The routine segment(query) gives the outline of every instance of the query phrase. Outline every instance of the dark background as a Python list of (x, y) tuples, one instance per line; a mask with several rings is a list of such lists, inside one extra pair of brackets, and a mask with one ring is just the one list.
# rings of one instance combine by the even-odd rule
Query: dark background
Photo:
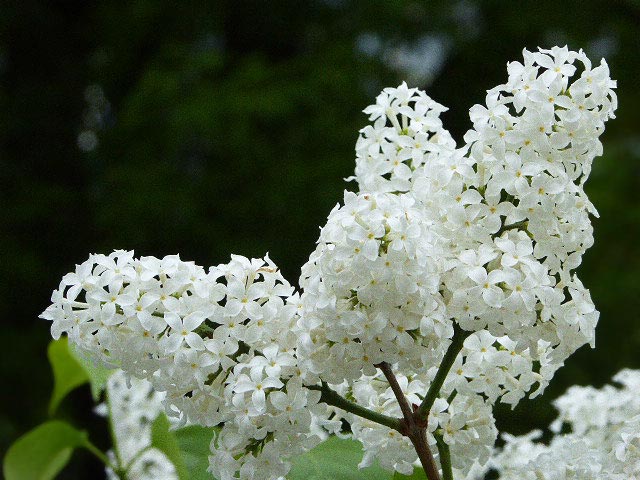
[[(0, 457), (18, 436), (44, 420), (52, 381), (46, 358), (50, 324), (38, 318), (62, 276), (91, 253), (134, 248), (139, 256), (177, 253), (204, 266), (227, 262), (231, 252), (249, 256), (269, 254), (294, 284), (300, 268), (313, 248), (319, 228), (348, 185), (341, 180), (353, 173), (356, 132), (368, 122), (362, 111), (382, 88), (406, 80), (451, 109), (442, 118), (459, 143), (469, 124), (468, 107), (484, 101), (485, 91), (506, 79), (506, 62), (521, 59), (521, 49), (567, 44), (573, 49), (583, 48), (596, 64), (605, 55), (618, 85), (620, 108), (603, 137), (605, 156), (596, 160), (587, 191), (602, 217), (594, 221), (596, 242), (578, 271), (601, 313), (596, 349), (583, 348), (566, 363), (542, 399), (521, 402), (515, 411), (498, 408), (498, 427), (518, 434), (548, 424), (555, 414), (549, 402), (572, 384), (603, 384), (622, 367), (640, 367), (640, 246), (640, 134), (637, 129), (640, 104), (640, 2), (636, 0), (599, 2), (577, 1), (351, 1), (347, 0), (176, 2), (150, 0), (83, 2), (8, 0), (0, 2), (0, 333)], [(80, 389), (63, 406), (58, 415), (90, 430), (101, 446), (108, 446), (104, 423), (92, 416), (88, 389)], [(66, 472), (69, 478), (86, 478), (102, 468), (91, 458), (79, 452)]]

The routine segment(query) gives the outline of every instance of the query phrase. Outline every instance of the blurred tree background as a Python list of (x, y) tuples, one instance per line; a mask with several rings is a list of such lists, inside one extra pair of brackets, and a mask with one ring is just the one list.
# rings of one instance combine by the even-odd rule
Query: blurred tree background
[[(640, 105), (640, 1), (632, 0), (546, 2), (452, 1), (247, 0), (162, 2), (157, 0), (105, 1), (4, 0), (0, 5), (0, 310), (2, 329), (0, 407), (0, 456), (11, 442), (44, 419), (52, 381), (45, 357), (50, 325), (38, 318), (62, 276), (91, 253), (134, 248), (139, 255), (178, 254), (203, 266), (226, 262), (231, 252), (249, 256), (269, 254), (294, 284), (329, 212), (351, 185), (342, 180), (353, 172), (356, 132), (368, 122), (361, 112), (382, 88), (406, 80), (451, 109), (442, 117), (458, 141), (469, 127), (468, 108), (484, 101), (485, 91), (506, 79), (506, 62), (521, 58), (521, 49), (567, 44), (573, 49), (583, 48), (595, 62), (605, 56), (619, 85), (620, 108), (603, 137), (605, 155), (597, 160), (586, 190), (602, 216), (594, 222), (596, 242), (578, 271), (601, 313), (596, 350), (582, 348), (559, 373), (543, 398), (498, 411), (498, 427), (518, 434), (547, 424), (556, 415), (549, 402), (572, 384), (603, 384), (623, 366), (640, 368), (640, 200), (640, 133), (637, 128)], [(93, 430), (106, 446), (105, 425), (92, 414), (89, 392), (82, 390), (73, 395), (59, 414)], [(67, 471), (69, 478), (100, 478), (100, 465), (78, 453)]]

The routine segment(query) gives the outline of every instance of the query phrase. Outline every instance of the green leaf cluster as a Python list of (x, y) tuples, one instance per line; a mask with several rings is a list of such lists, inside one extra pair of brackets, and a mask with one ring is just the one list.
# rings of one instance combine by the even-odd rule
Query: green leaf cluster
[[(60, 420), (50, 420), (38, 426), (22, 436), (12, 444), (4, 458), (3, 465), (3, 473), (6, 480), (44, 480), (53, 479), (68, 463), (75, 449), (84, 448), (100, 459), (104, 464), (109, 464), (106, 455), (90, 442), (86, 432), (75, 428), (68, 423)], [(83, 385), (89, 384), (94, 401), (98, 401), (105, 388), (111, 370), (92, 364), (82, 357), (70, 346), (65, 336), (49, 344), (47, 355), (53, 372), (54, 384), (48, 407), (49, 416), (53, 417), (61, 403), (70, 392)]]
[(46, 480), (53, 479), (66, 465), (70, 459), (74, 449), (79, 448), (95, 449), (90, 443), (85, 432), (76, 429), (63, 421), (53, 420), (42, 424), (21, 437), (11, 446), (5, 457), (3, 465), (3, 473), (6, 480)]

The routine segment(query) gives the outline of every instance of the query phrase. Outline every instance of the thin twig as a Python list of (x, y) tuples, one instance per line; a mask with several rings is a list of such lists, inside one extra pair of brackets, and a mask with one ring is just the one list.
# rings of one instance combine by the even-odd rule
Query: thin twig
[(387, 362), (383, 362), (376, 365), (374, 365), (382, 371), (390, 386), (397, 400), (404, 418), (406, 419), (412, 417), (413, 413), (412, 409), (401, 388), (390, 366)]
[(312, 390), (317, 390), (321, 392), (321, 401), (330, 405), (341, 409), (390, 428), (397, 431), (401, 432), (401, 420), (399, 419), (375, 412), (367, 408), (350, 401), (340, 395), (323, 382), (321, 386), (315, 385), (306, 387)]
[(501, 236), (505, 232), (510, 230), (515, 229), (527, 230), (528, 225), (528, 221), (524, 220), (510, 224), (502, 225), (500, 229), (495, 233), (491, 236), (494, 239)]

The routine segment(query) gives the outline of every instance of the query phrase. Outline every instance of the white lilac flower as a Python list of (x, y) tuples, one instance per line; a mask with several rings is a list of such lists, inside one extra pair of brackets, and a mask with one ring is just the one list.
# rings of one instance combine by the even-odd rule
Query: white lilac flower
[[(134, 258), (133, 252), (115, 251), (109, 256), (93, 255), (64, 280), (52, 297), (53, 303), (41, 316), (52, 321), (52, 334), (58, 338), (63, 332), (91, 359), (121, 368), (130, 376), (147, 380), (162, 397), (166, 413), (181, 423), (188, 421), (210, 427), (224, 422), (221, 439), (233, 434), (233, 455), (248, 454), (231, 463), (236, 470), (221, 471), (228, 466), (223, 442), (212, 442), (212, 470), (219, 478), (234, 477), (237, 469), (254, 478), (276, 479), (290, 469), (289, 457), (312, 447), (325, 436), (317, 425), (328, 421), (326, 408), (319, 404), (320, 392), (306, 388), (301, 380), (309, 374), (297, 365), (295, 328), (297, 307), (292, 289), (269, 258), (251, 260), (235, 255), (229, 263), (208, 270), (174, 256), (159, 259), (150, 257)], [(284, 389), (293, 398), (286, 406), (281, 396)], [(275, 456), (274, 469), (263, 468)], [(311, 375), (311, 385), (318, 381)]]
[[(422, 355), (434, 355), (433, 347), (424, 341), (436, 335), (433, 325), (442, 322), (443, 301), (438, 290), (439, 280), (432, 237), (428, 223), (409, 197), (383, 193), (358, 195), (345, 192), (344, 206), (337, 206), (330, 215), (327, 225), (322, 229), (318, 247), (302, 270), (301, 286), (304, 290), (302, 297), (303, 310), (301, 324), (304, 331), (299, 348), (313, 363), (312, 370), (328, 382), (335, 383), (359, 378), (367, 365), (374, 365), (376, 359), (399, 364), (412, 371), (418, 371), (422, 365)], [(443, 356), (446, 344), (442, 343), (439, 347)]]
[[(317, 248), (303, 268), (300, 283), (303, 290), (298, 354), (311, 360), (311, 370), (330, 383), (340, 384), (343, 393), (353, 396), (363, 381), (386, 384), (372, 365), (384, 360), (400, 373), (414, 376), (428, 389), (453, 335), (455, 324), (471, 333), (441, 390), (442, 399), (455, 394), (459, 400), (480, 398), (489, 405), (499, 401), (515, 406), (528, 392), (531, 397), (541, 394), (565, 359), (586, 342), (592, 344), (598, 315), (587, 291), (573, 272), (593, 240), (589, 215), (597, 213), (582, 191), (594, 158), (603, 151), (598, 139), (618, 104), (605, 62), (594, 70), (583, 52), (570, 52), (566, 47), (524, 53), (524, 63), (509, 63), (507, 82), (487, 92), (486, 106), (473, 106), (469, 113), (474, 127), (465, 136), (466, 144), (458, 149), (438, 118), (444, 109), (419, 90), (402, 86), (385, 89), (365, 111), (373, 124), (362, 129), (356, 145), (356, 178), (360, 192), (345, 193), (344, 204), (334, 208), (321, 232)], [(459, 417), (448, 423), (445, 438), (453, 450), (468, 441), (467, 430), (456, 428)], [(477, 448), (460, 471), (469, 471), (488, 450)], [(397, 408), (391, 399), (388, 405), (371, 405), (389, 415)], [(367, 451), (370, 437), (354, 423)], [(488, 449), (494, 438), (490, 432), (484, 437)], [(489, 408), (486, 425), (493, 425)]]
[(522, 479), (547, 480), (566, 478), (621, 480), (636, 478), (640, 475), (640, 401), (637, 394), (637, 388), (640, 384), (640, 370), (623, 370), (612, 378), (619, 386), (606, 385), (600, 389), (576, 386), (571, 387), (553, 403), (560, 413), (558, 417), (550, 426), (550, 430), (556, 434), (547, 445), (541, 442), (542, 431), (534, 431), (522, 436), (504, 435), (505, 445), (495, 451), (488, 467), (498, 471), (500, 480)]
[[(324, 437), (323, 429), (336, 432), (343, 417), (350, 422), (353, 437), (364, 443), (364, 466), (377, 457), (383, 467), (408, 474), (417, 457), (407, 437), (393, 430), (321, 403), (318, 384), (330, 384), (338, 393), (376, 412), (399, 418), (400, 410), (378, 365), (388, 363), (412, 403), (420, 403), (432, 385), (441, 388), (429, 413), (427, 441), (433, 450), (438, 438), (450, 446), (456, 475), (471, 475), (485, 464), (497, 434), (491, 408), (498, 401), (514, 406), (525, 396), (541, 395), (558, 368), (580, 346), (593, 343), (598, 314), (588, 292), (574, 273), (593, 241), (590, 215), (598, 215), (583, 190), (594, 158), (603, 152), (599, 138), (608, 119), (613, 118), (618, 103), (606, 61), (594, 68), (584, 53), (557, 47), (523, 52), (523, 61), (507, 64), (508, 81), (486, 92), (486, 105), (470, 107), (471, 127), (459, 148), (439, 118), (446, 109), (415, 87), (386, 88), (365, 111), (372, 124), (363, 128), (357, 141), (355, 177), (360, 191), (345, 193), (343, 203), (334, 207), (321, 231), (317, 247), (302, 268), (298, 295), (268, 258), (250, 260), (234, 254), (229, 263), (206, 270), (177, 256), (134, 258), (132, 251), (92, 256), (64, 278), (42, 317), (52, 321), (51, 332), (56, 338), (63, 334), (93, 358), (149, 381), (162, 393), (168, 414), (208, 426), (225, 423), (212, 445), (211, 470), (218, 478), (274, 479), (287, 474), (290, 456), (312, 447)], [(566, 464), (582, 479), (603, 473), (584, 442), (567, 445)], [(547, 469), (552, 478), (563, 478), (555, 458), (542, 454), (534, 477)], [(617, 445), (617, 455), (628, 459), (638, 439), (626, 432)], [(457, 353), (447, 377), (436, 376), (449, 347)]]

